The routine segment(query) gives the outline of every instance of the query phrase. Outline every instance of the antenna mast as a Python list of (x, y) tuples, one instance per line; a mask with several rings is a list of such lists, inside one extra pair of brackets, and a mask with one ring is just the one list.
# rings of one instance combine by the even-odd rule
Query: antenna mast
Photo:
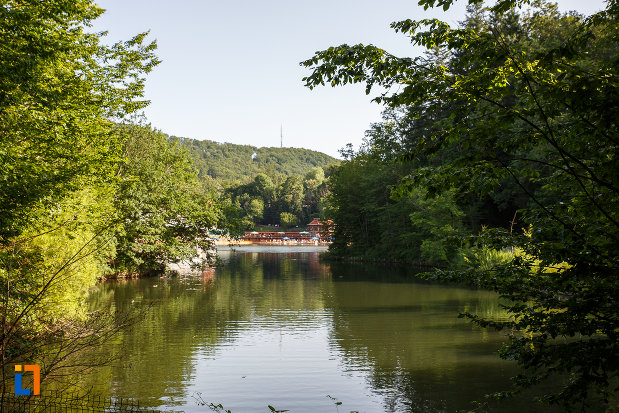
[(283, 148), (283, 125), (280, 124), (280, 148)]

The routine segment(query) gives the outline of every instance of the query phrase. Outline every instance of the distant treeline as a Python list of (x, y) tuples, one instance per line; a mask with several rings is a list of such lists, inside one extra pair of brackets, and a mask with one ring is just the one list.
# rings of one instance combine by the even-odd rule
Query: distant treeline
[(336, 159), (323, 153), (306, 149), (295, 148), (258, 147), (247, 145), (239, 145), (228, 143), (219, 143), (208, 140), (199, 140), (187, 138), (172, 137), (170, 139), (177, 142), (188, 151), (195, 167), (199, 170), (200, 177), (208, 176), (223, 182), (236, 181), (246, 183), (261, 172), (271, 175), (275, 173), (304, 176), (314, 167), (322, 167), (339, 162)]
[(313, 217), (320, 217), (323, 210), (322, 200), (327, 192), (327, 180), (332, 170), (337, 167), (340, 161), (323, 153), (300, 148), (260, 148), (252, 146), (182, 138), (171, 136), (169, 141), (183, 150), (191, 160), (201, 185), (209, 190), (221, 208), (221, 218), (218, 227), (235, 235), (240, 234), (247, 230), (254, 229), (256, 225), (277, 225), (285, 227), (305, 226)]

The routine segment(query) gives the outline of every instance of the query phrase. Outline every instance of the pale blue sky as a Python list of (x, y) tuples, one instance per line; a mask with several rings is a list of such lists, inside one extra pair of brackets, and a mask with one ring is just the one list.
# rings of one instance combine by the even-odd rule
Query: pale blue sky
[[(380, 120), (381, 107), (371, 102), (361, 86), (325, 87), (309, 91), (300, 79), (310, 73), (298, 63), (310, 57), (317, 51), (340, 44), (372, 43), (397, 55), (412, 56), (420, 53), (404, 37), (393, 32), (389, 27), (390, 22), (410, 18), (437, 17), (454, 24), (464, 18), (464, 3), (460, 1), (446, 13), (439, 9), (425, 11), (413, 0), (316, 0), (312, 1), (276, 0), (251, 1), (247, 0), (97, 0), (106, 13), (95, 23), (95, 30), (109, 30), (109, 42), (128, 38), (142, 31), (151, 30), (151, 38), (158, 41), (157, 54), (163, 62), (148, 76), (145, 93), (151, 104), (145, 111), (148, 121), (155, 127), (172, 135), (258, 146), (280, 146), (280, 123), (284, 131), (284, 146), (309, 148), (338, 157), (338, 150), (350, 142), (357, 146), (371, 123)], [(561, 10), (576, 10), (588, 14), (603, 8), (603, 0), (559, 0)]]

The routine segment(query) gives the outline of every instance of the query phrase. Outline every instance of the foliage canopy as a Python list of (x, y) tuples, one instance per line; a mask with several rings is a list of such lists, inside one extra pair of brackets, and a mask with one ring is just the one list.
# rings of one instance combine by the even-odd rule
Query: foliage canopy
[(74, 350), (94, 345), (118, 329), (109, 323), (111, 317), (88, 313), (84, 301), (88, 289), (103, 275), (111, 271), (126, 272), (160, 269), (164, 260), (178, 260), (194, 256), (208, 243), (195, 235), (214, 223), (217, 209), (197, 184), (197, 175), (186, 153), (168, 141), (167, 137), (148, 128), (119, 126), (118, 122), (127, 121), (149, 103), (142, 98), (145, 77), (159, 61), (154, 54), (156, 43), (146, 41), (147, 33), (142, 33), (127, 41), (108, 45), (103, 44), (104, 33), (90, 33), (87, 27), (104, 11), (88, 0), (8, 1), (0, 3), (0, 187), (0, 282), (3, 286), (0, 296), (2, 379), (3, 392), (9, 385), (7, 370), (10, 364), (26, 359), (32, 361), (42, 354), (40, 350), (51, 343), (56, 351), (48, 357), (43, 379)]
[(171, 137), (171, 140), (176, 141), (188, 151), (202, 178), (209, 177), (222, 182), (239, 181), (244, 184), (259, 173), (293, 175), (305, 175), (314, 167), (324, 167), (328, 165), (337, 163), (336, 159), (325, 154), (307, 149), (297, 148), (258, 147), (247, 145), (237, 145), (229, 143), (219, 143), (207, 140), (197, 140), (186, 138)]
[[(379, 156), (413, 166), (395, 192), (404, 197), (422, 187), (430, 197), (456, 189), (461, 200), (492, 195), (506, 184), (528, 202), (519, 204), (519, 229), (494, 228), (472, 238), (471, 243), (499, 250), (519, 251), (510, 262), (487, 267), (473, 266), (467, 270), (437, 272), (434, 277), (467, 282), (496, 290), (506, 298), (512, 319), (503, 323), (468, 314), (478, 325), (511, 331), (509, 344), (502, 350), (501, 357), (517, 360), (525, 372), (514, 379), (518, 387), (529, 387), (558, 374), (565, 384), (558, 392), (543, 396), (542, 400), (571, 409), (575, 400), (586, 406), (592, 391), (607, 404), (617, 380), (617, 262), (619, 194), (617, 118), (618, 18), (618, 2), (610, 0), (605, 10), (588, 17), (558, 13), (557, 6), (539, 1), (502, 0), (484, 9), (482, 1), (471, 0), (468, 18), (458, 29), (438, 20), (402, 21), (391, 24), (395, 30), (409, 37), (412, 43), (429, 49), (426, 57), (397, 57), (373, 45), (343, 45), (322, 51), (303, 63), (312, 73), (304, 79), (308, 87), (329, 84), (365, 83), (368, 94), (375, 85), (388, 90), (374, 100), (405, 112), (406, 132), (374, 140)], [(452, 0), (421, 0), (421, 5), (450, 7)], [(533, 6), (518, 14), (514, 6)]]

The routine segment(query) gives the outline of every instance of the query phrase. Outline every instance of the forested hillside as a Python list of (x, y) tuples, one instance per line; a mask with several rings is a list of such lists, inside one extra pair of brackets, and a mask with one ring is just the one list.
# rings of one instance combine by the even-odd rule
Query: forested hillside
[(280, 173), (287, 175), (306, 175), (314, 167), (322, 167), (339, 162), (334, 158), (320, 152), (299, 148), (260, 148), (248, 145), (239, 145), (228, 143), (219, 143), (208, 140), (203, 141), (187, 138), (171, 137), (170, 139), (178, 142), (187, 149), (193, 162), (201, 177), (209, 176), (220, 181), (239, 181), (246, 183), (259, 173), (264, 172), (269, 174)]
[(223, 212), (217, 227), (222, 228), (237, 236), (247, 230), (254, 229), (256, 225), (280, 225), (286, 228), (306, 225), (313, 217), (321, 216), (322, 209), (322, 200), (327, 192), (326, 187), (329, 174), (339, 165), (340, 161), (323, 153), (301, 148), (260, 148), (249, 145), (243, 145), (169, 136), (168, 141), (173, 145), (183, 149), (192, 162), (192, 168), (197, 171), (201, 187), (217, 198)]

